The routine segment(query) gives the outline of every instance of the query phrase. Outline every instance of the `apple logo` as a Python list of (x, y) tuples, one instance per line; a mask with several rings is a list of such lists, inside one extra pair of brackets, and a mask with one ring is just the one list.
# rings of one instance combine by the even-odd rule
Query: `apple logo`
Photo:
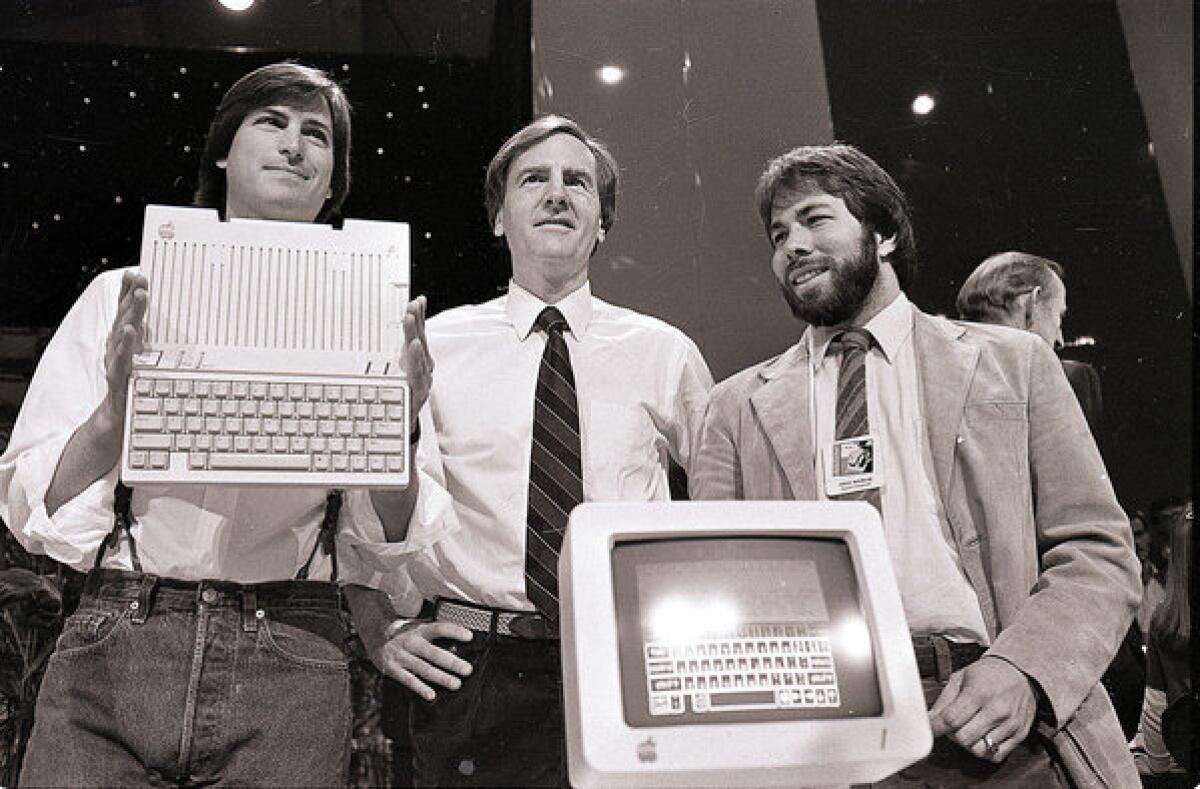
[(656, 745), (653, 738), (648, 738), (644, 741), (639, 743), (637, 747), (637, 756), (640, 762), (654, 762), (657, 758), (657, 754)]

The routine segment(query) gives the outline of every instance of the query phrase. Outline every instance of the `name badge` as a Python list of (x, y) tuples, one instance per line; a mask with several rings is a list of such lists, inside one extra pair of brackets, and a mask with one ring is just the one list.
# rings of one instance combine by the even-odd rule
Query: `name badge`
[(872, 435), (868, 434), (832, 442), (825, 449), (825, 475), (826, 495), (830, 498), (847, 494), (881, 487), (882, 481), (876, 442)]

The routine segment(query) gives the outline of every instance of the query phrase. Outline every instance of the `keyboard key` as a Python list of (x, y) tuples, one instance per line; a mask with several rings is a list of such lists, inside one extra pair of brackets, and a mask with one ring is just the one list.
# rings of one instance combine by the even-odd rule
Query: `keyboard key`
[(182, 433), (184, 430), (184, 418), (180, 416), (172, 416), (167, 418), (166, 423), (166, 430), (171, 433), (178, 434)]
[(233, 397), (239, 399), (243, 399), (248, 396), (249, 388), (248, 382), (240, 380), (238, 381), (232, 381), (230, 390)]
[(192, 391), (192, 381), (187, 379), (183, 379), (174, 381), (174, 395), (179, 398), (185, 398), (190, 396)]
[(225, 381), (216, 381), (212, 383), (212, 396), (218, 398), (225, 398), (229, 396), (230, 386), (229, 382)]
[(245, 400), (240, 403), (239, 411), (242, 416), (257, 416), (258, 410), (258, 403), (253, 400)]
[(328, 451), (328, 438), (321, 436), (315, 436), (310, 439), (309, 444), (310, 451), (314, 453), (324, 452)]
[(148, 454), (144, 451), (130, 451), (128, 457), (130, 467), (135, 468), (142, 468), (146, 466), (148, 462)]
[(268, 385), (264, 382), (254, 382), (250, 384), (250, 395), (254, 398), (259, 400), (264, 399), (268, 396)]
[(329, 471), (331, 460), (331, 456), (325, 452), (320, 454), (314, 454), (312, 457), (312, 469), (319, 471)]
[(235, 470), (254, 470), (307, 471), (310, 467), (310, 461), (308, 456), (299, 456), (251, 453), (245, 454), (237, 454), (222, 452), (215, 452), (208, 456), (210, 469)]
[(170, 435), (158, 433), (143, 434), (135, 433), (130, 439), (130, 446), (134, 449), (157, 450), (168, 450), (172, 449), (173, 437)]
[(345, 439), (336, 437), (328, 439), (328, 451), (335, 453), (345, 452)]
[(135, 397), (134, 402), (134, 413), (140, 413), (155, 414), (159, 413), (159, 400), (154, 398)]
[(242, 432), (242, 419), (238, 417), (229, 417), (225, 419), (224, 426), (224, 431), (231, 434), (236, 434)]
[(261, 432), (262, 420), (256, 417), (250, 417), (243, 420), (243, 429), (245, 433), (254, 434)]
[(220, 410), (220, 401), (213, 399), (207, 399), (202, 401), (202, 413), (206, 416), (215, 416), (219, 414)]
[(132, 426), (135, 433), (155, 433), (162, 432), (165, 426), (165, 420), (162, 416), (136, 415), (132, 419)]
[(270, 452), (272, 439), (269, 436), (257, 435), (253, 437), (253, 451), (261, 453)]
[(201, 400), (194, 398), (188, 398), (183, 401), (183, 412), (187, 415), (198, 415), (201, 410)]
[(308, 438), (301, 436), (297, 436), (290, 439), (290, 452), (294, 454), (306, 454), (308, 451)]
[(289, 445), (289, 440), (287, 436), (278, 435), (271, 438), (271, 448), (274, 453), (286, 453)]
[(288, 398), (291, 400), (300, 400), (304, 398), (305, 392), (305, 386), (302, 384), (295, 383), (288, 385)]
[(342, 385), (342, 399), (348, 402), (358, 401), (359, 396), (359, 387), (355, 385)]
[(348, 455), (340, 454), (334, 454), (332, 457), (332, 468), (336, 471), (344, 471), (348, 469), (349, 463)]
[(341, 387), (336, 385), (326, 385), (324, 388), (324, 397), (326, 400), (333, 401), (340, 400), (342, 395), (341, 392)]
[[(296, 415), (302, 418), (311, 419), (316, 415), (316, 410), (313, 403), (308, 401), (303, 401), (296, 404), (295, 409)], [(317, 404), (320, 405), (328, 405), (326, 404)], [(327, 416), (330, 414), (326, 414), (323, 416)]]
[(361, 399), (365, 402), (371, 402), (377, 400), (377, 388), (374, 386), (361, 386), (360, 393)]
[(207, 461), (208, 455), (204, 452), (191, 452), (188, 457), (188, 468), (195, 470), (202, 470), (207, 468)]
[(404, 435), (403, 428), (403, 424), (399, 422), (380, 422), (375, 424), (375, 435), (381, 437), (395, 437)]
[(407, 451), (407, 442), (402, 439), (394, 439), (373, 438), (365, 440), (366, 444), (366, 448), (369, 453), (392, 454), (403, 453)]
[(318, 384), (309, 384), (306, 388), (306, 395), (307, 399), (315, 401), (321, 400), (325, 388)]
[(234, 436), (234, 449), (238, 452), (249, 452), (251, 449), (251, 444), (252, 440), (250, 436), (242, 435)]
[(287, 396), (287, 385), (280, 383), (273, 383), (269, 385), (269, 393), (270, 397), (276, 400), (282, 399)]
[(267, 400), (259, 403), (259, 414), (263, 417), (272, 417), (277, 415), (278, 411), (278, 407), (276, 402), (272, 400)]
[(149, 453), (149, 466), (153, 469), (165, 469), (168, 465), (168, 452), (153, 451)]
[(160, 397), (169, 396), (173, 390), (172, 382), (169, 380), (156, 380), (154, 383), (154, 394)]
[(153, 390), (153, 383), (149, 378), (139, 377), (135, 381), (134, 391), (136, 395), (150, 395)]
[(379, 400), (384, 403), (399, 403), (403, 402), (404, 396), (404, 390), (399, 387), (379, 387)]
[(224, 424), (223, 418), (213, 416), (205, 418), (205, 429), (207, 433), (213, 434), (217, 434), (222, 432)]
[(213, 447), (216, 451), (227, 452), (232, 449), (232, 437), (228, 435), (218, 435), (214, 437)]
[(351, 469), (354, 471), (365, 471), (367, 464), (366, 456), (360, 455), (353, 455), (351, 458)]
[(208, 398), (211, 394), (211, 381), (200, 380), (195, 382), (193, 389), (196, 396), (202, 398)]

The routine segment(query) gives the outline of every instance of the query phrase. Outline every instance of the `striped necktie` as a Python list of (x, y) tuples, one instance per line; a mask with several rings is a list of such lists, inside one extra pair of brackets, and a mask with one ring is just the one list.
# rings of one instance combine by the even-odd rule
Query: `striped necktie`
[(552, 619), (557, 619), (559, 611), (557, 572), (558, 558), (570, 512), (583, 498), (580, 432), (575, 383), (568, 349), (562, 332), (568, 324), (556, 307), (545, 307), (534, 326), (547, 334), (547, 341), (540, 365), (535, 393), (526, 538), (525, 574), (527, 595), (538, 611)]
[[(840, 352), (841, 356), (838, 380), (835, 416), (835, 441), (865, 435), (870, 432), (867, 401), (867, 390), (865, 369), (867, 353), (872, 343), (872, 335), (865, 329), (851, 328), (836, 334), (829, 344), (829, 352)], [(865, 500), (881, 512), (880, 492), (878, 487), (837, 496), (838, 500)]]

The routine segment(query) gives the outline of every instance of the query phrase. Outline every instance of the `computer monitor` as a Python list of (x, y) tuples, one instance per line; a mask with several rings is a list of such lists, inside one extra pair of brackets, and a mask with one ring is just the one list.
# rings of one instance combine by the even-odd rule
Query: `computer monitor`
[(932, 739), (911, 642), (878, 513), (862, 502), (666, 502), (583, 504), (572, 512), (559, 563), (565, 719), (571, 782), (576, 786), (685, 785), (832, 785), (878, 781), (928, 754)]

